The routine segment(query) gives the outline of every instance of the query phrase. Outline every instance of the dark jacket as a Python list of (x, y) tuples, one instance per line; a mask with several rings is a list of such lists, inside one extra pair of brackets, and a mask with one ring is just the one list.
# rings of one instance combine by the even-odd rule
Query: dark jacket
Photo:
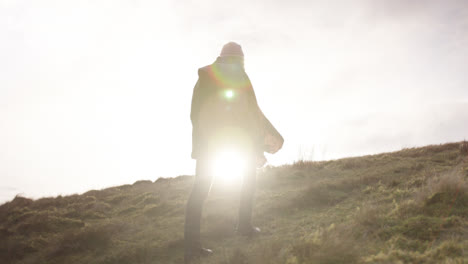
[(282, 146), (284, 140), (281, 136), (266, 118), (258, 106), (256, 98), (251, 82), (244, 70), (242, 58), (219, 57), (214, 63), (198, 70), (199, 78), (194, 88), (193, 93), (191, 110), (192, 132), (192, 158), (196, 159), (202, 155), (209, 154), (219, 147), (228, 145), (237, 147), (262, 156), (264, 151), (271, 153), (278, 151)]

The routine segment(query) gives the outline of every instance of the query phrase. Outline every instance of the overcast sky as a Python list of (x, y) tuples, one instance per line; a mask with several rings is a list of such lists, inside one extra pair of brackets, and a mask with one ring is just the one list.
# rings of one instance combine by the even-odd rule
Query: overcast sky
[(402, 148), (457, 141), (468, 137), (468, 3), (464, 1), (328, 1), (222, 1), (212, 0), (186, 1), (115, 0), (101, 1), (0, 0), (0, 162), (0, 203), (19, 193), (31, 197), (76, 193), (148, 179), (194, 173), (194, 161), (190, 159), (191, 140), (190, 107), (193, 86), (197, 79), (197, 69), (213, 62), (226, 42), (235, 41), (242, 45), (245, 55), (246, 70), (252, 81), (261, 108), (285, 138), (284, 149), (267, 159), (274, 165), (289, 163), (301, 158), (321, 160), (398, 150)]

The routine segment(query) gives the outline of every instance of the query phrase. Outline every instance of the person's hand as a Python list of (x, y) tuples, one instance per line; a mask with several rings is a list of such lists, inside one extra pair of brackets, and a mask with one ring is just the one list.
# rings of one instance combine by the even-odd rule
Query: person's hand
[(257, 155), (256, 165), (257, 163), (257, 168), (261, 168), (262, 167), (266, 164), (267, 160), (264, 154), (263, 153), (258, 156)]

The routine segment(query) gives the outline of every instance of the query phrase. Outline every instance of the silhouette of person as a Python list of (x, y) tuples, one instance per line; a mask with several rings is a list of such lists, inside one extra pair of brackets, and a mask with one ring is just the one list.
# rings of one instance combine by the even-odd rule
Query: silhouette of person
[(195, 257), (212, 254), (211, 250), (202, 247), (200, 241), (200, 226), (203, 204), (211, 187), (213, 175), (211, 168), (213, 159), (219, 150), (226, 147), (234, 147), (242, 151), (248, 164), (243, 179), (240, 201), (237, 232), (242, 235), (254, 235), (259, 233), (260, 229), (252, 225), (252, 213), (253, 199), (256, 186), (256, 166), (262, 166), (266, 161), (263, 152), (275, 153), (283, 146), (283, 138), (271, 124), (259, 108), (252, 85), (244, 69), (244, 55), (240, 45), (231, 41), (223, 46), (221, 53), (214, 63), (198, 70), (198, 80), (194, 87), (191, 108), (192, 134), (192, 158), (196, 160), (196, 170), (195, 181), (187, 203), (184, 234), (185, 240), (185, 251), (184, 255), (185, 263), (189, 263)]

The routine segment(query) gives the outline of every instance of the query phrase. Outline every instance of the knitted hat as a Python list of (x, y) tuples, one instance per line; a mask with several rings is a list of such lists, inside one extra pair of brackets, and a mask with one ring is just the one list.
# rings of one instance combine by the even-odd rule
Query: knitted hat
[(229, 56), (238, 56), (243, 57), (244, 55), (244, 54), (240, 45), (234, 42), (229, 42), (223, 46), (220, 56), (222, 57)]

